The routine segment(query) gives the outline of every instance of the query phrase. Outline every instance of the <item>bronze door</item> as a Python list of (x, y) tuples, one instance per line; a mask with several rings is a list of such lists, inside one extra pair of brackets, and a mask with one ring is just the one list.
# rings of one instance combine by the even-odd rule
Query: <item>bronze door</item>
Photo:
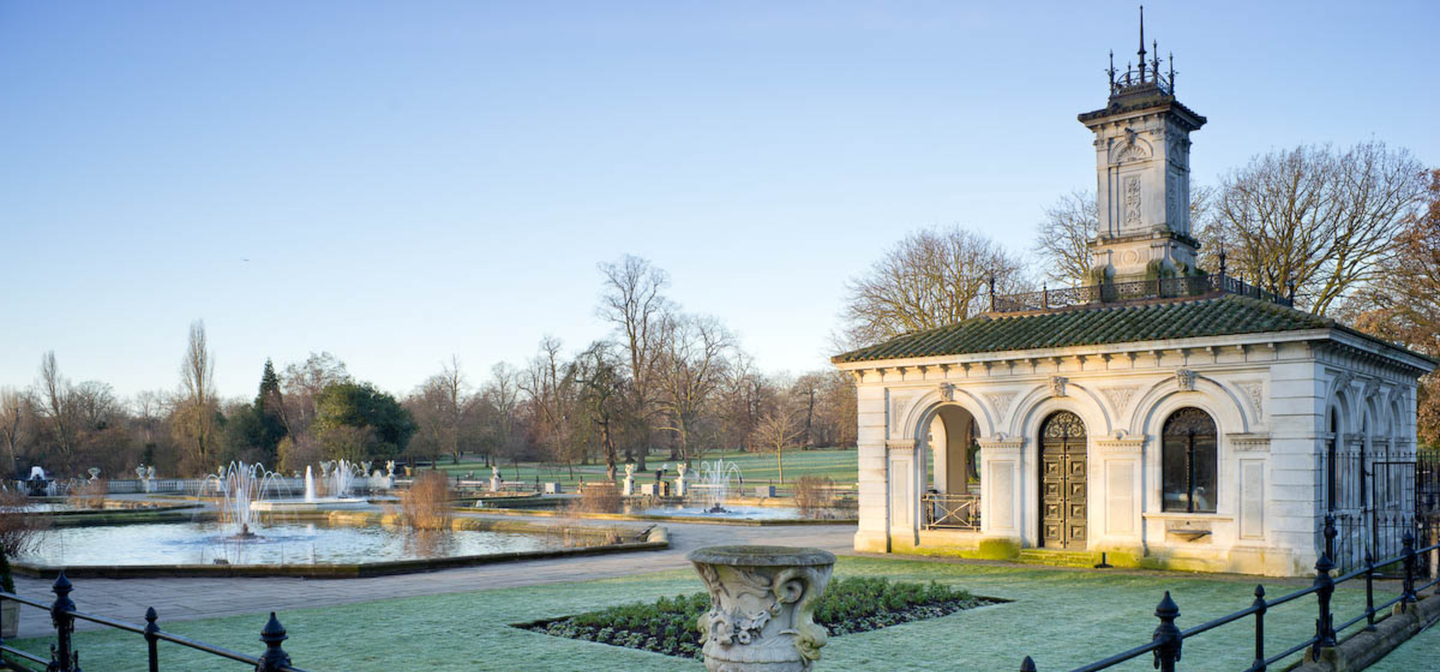
[(1085, 549), (1087, 544), (1087, 461), (1085, 427), (1079, 416), (1062, 410), (1050, 416), (1042, 425), (1040, 434), (1041, 502), (1041, 547), (1071, 549)]

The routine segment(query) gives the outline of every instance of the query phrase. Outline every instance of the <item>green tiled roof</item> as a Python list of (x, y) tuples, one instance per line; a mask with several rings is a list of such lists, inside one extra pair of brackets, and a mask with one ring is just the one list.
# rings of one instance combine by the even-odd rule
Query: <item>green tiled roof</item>
[(1117, 305), (1018, 315), (986, 314), (943, 327), (907, 334), (882, 343), (835, 356), (832, 361), (840, 363), (1008, 351), (1258, 333), (1334, 328), (1334, 321), (1280, 305), (1230, 293), (1205, 299)]

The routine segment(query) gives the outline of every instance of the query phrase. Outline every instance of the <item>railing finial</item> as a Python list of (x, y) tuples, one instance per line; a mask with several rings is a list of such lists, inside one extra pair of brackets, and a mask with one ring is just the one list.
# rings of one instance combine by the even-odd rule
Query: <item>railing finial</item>
[(1174, 672), (1176, 662), (1180, 661), (1183, 641), (1181, 632), (1175, 622), (1180, 615), (1179, 607), (1173, 600), (1168, 590), (1155, 610), (1155, 616), (1160, 620), (1160, 624), (1155, 630), (1153, 638), (1159, 645), (1154, 651), (1154, 664), (1162, 672)]
[(266, 644), (266, 652), (261, 656), (255, 672), (279, 672), (282, 668), (291, 666), (290, 656), (281, 648), (281, 644), (288, 638), (285, 628), (279, 622), (275, 612), (271, 612), (269, 619), (262, 630), (260, 640)]

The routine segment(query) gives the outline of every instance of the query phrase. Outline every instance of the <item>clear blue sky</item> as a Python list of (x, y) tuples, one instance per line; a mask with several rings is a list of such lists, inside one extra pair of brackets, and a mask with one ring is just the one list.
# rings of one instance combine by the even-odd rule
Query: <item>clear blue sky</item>
[[(687, 309), (721, 316), (766, 369), (797, 371), (823, 366), (846, 279), (863, 271), (882, 249), (918, 226), (959, 223), (1025, 249), (1044, 207), (1069, 190), (1094, 188), (1092, 140), (1074, 115), (1104, 105), (1106, 50), (1123, 64), (1137, 48), (1134, 2), (354, 2), (9, 2), (0, 3), (0, 386), (31, 383), (43, 351), (54, 349), (67, 376), (110, 382), (120, 394), (175, 386), (188, 323), (199, 317), (207, 324), (222, 394), (253, 396), (265, 357), (282, 364), (325, 349), (345, 360), (355, 376), (404, 393), (456, 353), (477, 383), (495, 361), (523, 362), (547, 332), (577, 348), (607, 332), (593, 314), (599, 285), (596, 263), (629, 252), (649, 258), (673, 275), (672, 297)], [(1379, 138), (1440, 165), (1435, 37), (1440, 3), (1151, 2), (1146, 34), (1177, 55), (1178, 96), (1211, 122), (1194, 136), (1193, 165), (1202, 184), (1270, 148)]]

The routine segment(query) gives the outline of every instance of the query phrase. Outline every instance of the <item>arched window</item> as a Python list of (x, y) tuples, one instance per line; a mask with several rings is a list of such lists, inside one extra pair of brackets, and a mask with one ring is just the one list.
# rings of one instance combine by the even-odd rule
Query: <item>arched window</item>
[(1162, 469), (1162, 511), (1197, 513), (1214, 513), (1216, 509), (1216, 492), (1218, 465), (1217, 432), (1214, 420), (1205, 412), (1197, 408), (1187, 407), (1174, 412), (1166, 421), (1163, 428), (1161, 453)]

